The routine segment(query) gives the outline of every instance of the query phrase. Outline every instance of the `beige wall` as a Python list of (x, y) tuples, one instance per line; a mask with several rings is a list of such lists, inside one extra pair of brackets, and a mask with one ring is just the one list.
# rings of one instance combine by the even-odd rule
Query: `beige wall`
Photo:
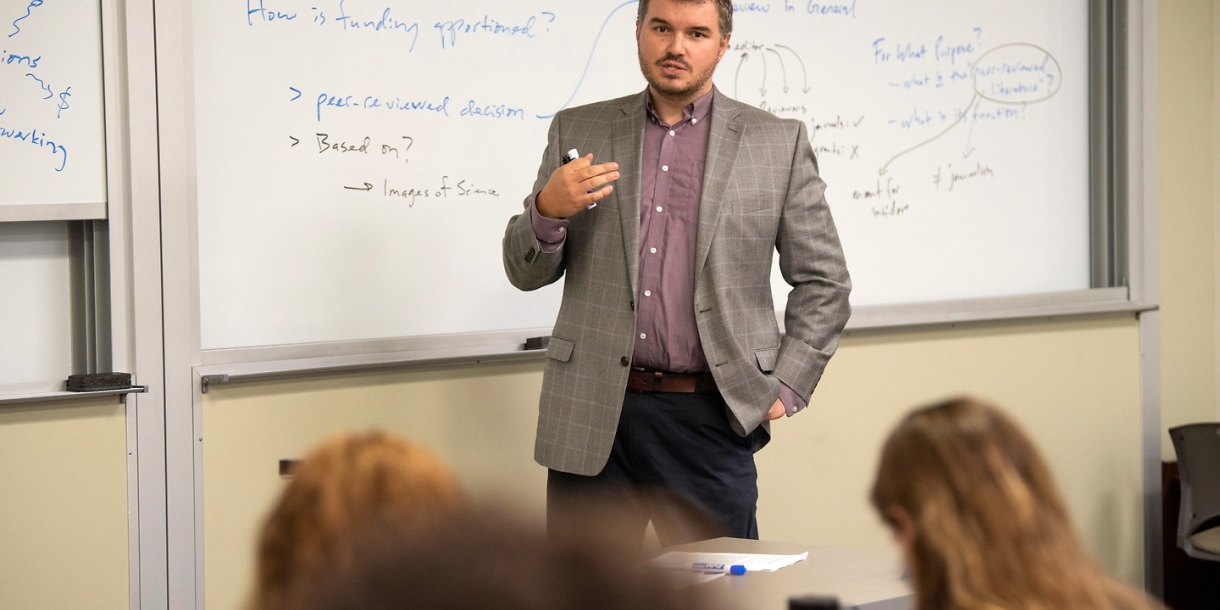
[[(1196, 0), (1160, 0), (1158, 125), (1161, 270), (1162, 429), (1191, 422), (1217, 419), (1215, 303), (1215, 217), (1212, 138), (1213, 90), (1213, 3)], [(1162, 457), (1174, 460), (1173, 447), (1166, 433), (1162, 435)]]
[[(889, 540), (866, 502), (866, 491), (880, 444), (890, 425), (911, 405), (966, 391), (1004, 403), (1026, 425), (1047, 453), (1087, 543), (1105, 566), (1138, 583), (1141, 566), (1138, 326), (1131, 316), (1112, 317), (1034, 324), (1017, 323), (959, 330), (937, 330), (848, 337), (815, 395), (811, 411), (775, 424), (773, 443), (759, 455), (761, 533), (764, 538), (836, 545), (885, 546)], [(513, 503), (541, 519), (544, 498), (545, 471), (531, 460), (541, 362), (474, 366), (431, 371), (370, 374), (213, 387), (203, 402), (206, 595), (209, 609), (235, 609), (248, 590), (256, 528), (281, 485), (276, 469), (278, 458), (295, 457), (329, 433), (378, 425), (430, 445), (452, 464), (475, 494)]]
[(27, 610), (82, 608), (105, 610), (128, 609), (128, 559), (126, 425), (124, 406), (114, 397), (106, 399), (0, 407), (0, 607)]

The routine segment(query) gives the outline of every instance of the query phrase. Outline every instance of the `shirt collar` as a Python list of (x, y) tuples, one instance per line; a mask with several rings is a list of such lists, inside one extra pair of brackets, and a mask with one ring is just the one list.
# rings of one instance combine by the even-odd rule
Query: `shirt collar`
[[(712, 88), (706, 93), (687, 105), (683, 109), (683, 116), (678, 124), (689, 121), (693, 118), (703, 122), (710, 112), (712, 104), (713, 94), (716, 88)], [(656, 113), (651, 94), (650, 93), (645, 96), (646, 102), (646, 107), (650, 120), (658, 124), (664, 124)]]

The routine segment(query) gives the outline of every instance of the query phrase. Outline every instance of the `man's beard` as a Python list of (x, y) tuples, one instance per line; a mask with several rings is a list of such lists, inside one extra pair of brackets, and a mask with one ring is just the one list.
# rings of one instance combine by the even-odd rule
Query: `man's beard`
[[(639, 55), (639, 61), (642, 73), (652, 89), (662, 97), (679, 101), (686, 100), (703, 89), (713, 76), (716, 65), (710, 66), (706, 72), (695, 74), (688, 62), (677, 56), (668, 55), (654, 64), (648, 65), (643, 57)], [(693, 78), (688, 85), (680, 88), (672, 82), (662, 77), (657, 73), (661, 70), (660, 64), (667, 62), (680, 63)]]

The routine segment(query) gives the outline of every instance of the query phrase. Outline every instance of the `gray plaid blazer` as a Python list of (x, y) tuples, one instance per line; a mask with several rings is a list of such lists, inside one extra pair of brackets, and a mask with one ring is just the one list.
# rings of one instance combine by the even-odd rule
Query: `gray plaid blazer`
[[(715, 91), (697, 231), (695, 305), (699, 333), (710, 369), (730, 410), (730, 422), (740, 435), (755, 433), (756, 449), (769, 440), (769, 428), (762, 419), (779, 395), (780, 379), (805, 398), (812, 394), (849, 318), (850, 280), (805, 126), (740, 103)], [(635, 339), (635, 304), (638, 293), (639, 181), (646, 112), (644, 93), (561, 111), (552, 121), (533, 193), (525, 199), (526, 210), (561, 161), (562, 152), (574, 148), (594, 155), (595, 162), (617, 161), (622, 172), (613, 192), (595, 208), (572, 216), (564, 245), (555, 253), (542, 253), (527, 212), (510, 218), (503, 241), (503, 261), (510, 283), (522, 290), (538, 289), (566, 275), (561, 306), (547, 351), (535, 449), (535, 461), (549, 468), (582, 475), (598, 474), (608, 459), (621, 410)], [(770, 283), (773, 254), (777, 249), (782, 277), (792, 286), (787, 303), (784, 335), (778, 328)]]

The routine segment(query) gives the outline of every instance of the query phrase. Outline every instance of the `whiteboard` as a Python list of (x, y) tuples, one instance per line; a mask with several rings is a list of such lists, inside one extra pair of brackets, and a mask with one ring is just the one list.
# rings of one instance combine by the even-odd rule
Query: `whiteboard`
[(64, 222), (26, 222), (20, 223), (0, 223), (0, 286), (5, 286), (5, 294), (0, 303), (0, 385), (45, 381), (62, 381), (72, 374), (71, 295), (70, 238), (68, 224)]
[[(550, 116), (562, 108), (630, 94), (644, 87), (634, 52), (635, 3), (610, 0), (434, 3), (385, 0), (199, 2), (192, 7), (201, 346), (210, 349), (550, 327), (556, 317), (561, 286), (524, 294), (509, 286), (502, 269), (500, 243), (505, 223), (531, 192)], [(1085, 289), (1089, 288), (1088, 11), (1086, 1), (937, 0), (933, 6), (893, 0), (782, 1), (738, 3), (731, 47), (714, 76), (721, 93), (808, 124), (855, 287), (853, 305), (880, 305)], [(776, 302), (782, 308), (786, 288), (775, 272)]]
[(104, 120), (100, 3), (96, 0), (0, 0), (0, 205), (106, 202)]

